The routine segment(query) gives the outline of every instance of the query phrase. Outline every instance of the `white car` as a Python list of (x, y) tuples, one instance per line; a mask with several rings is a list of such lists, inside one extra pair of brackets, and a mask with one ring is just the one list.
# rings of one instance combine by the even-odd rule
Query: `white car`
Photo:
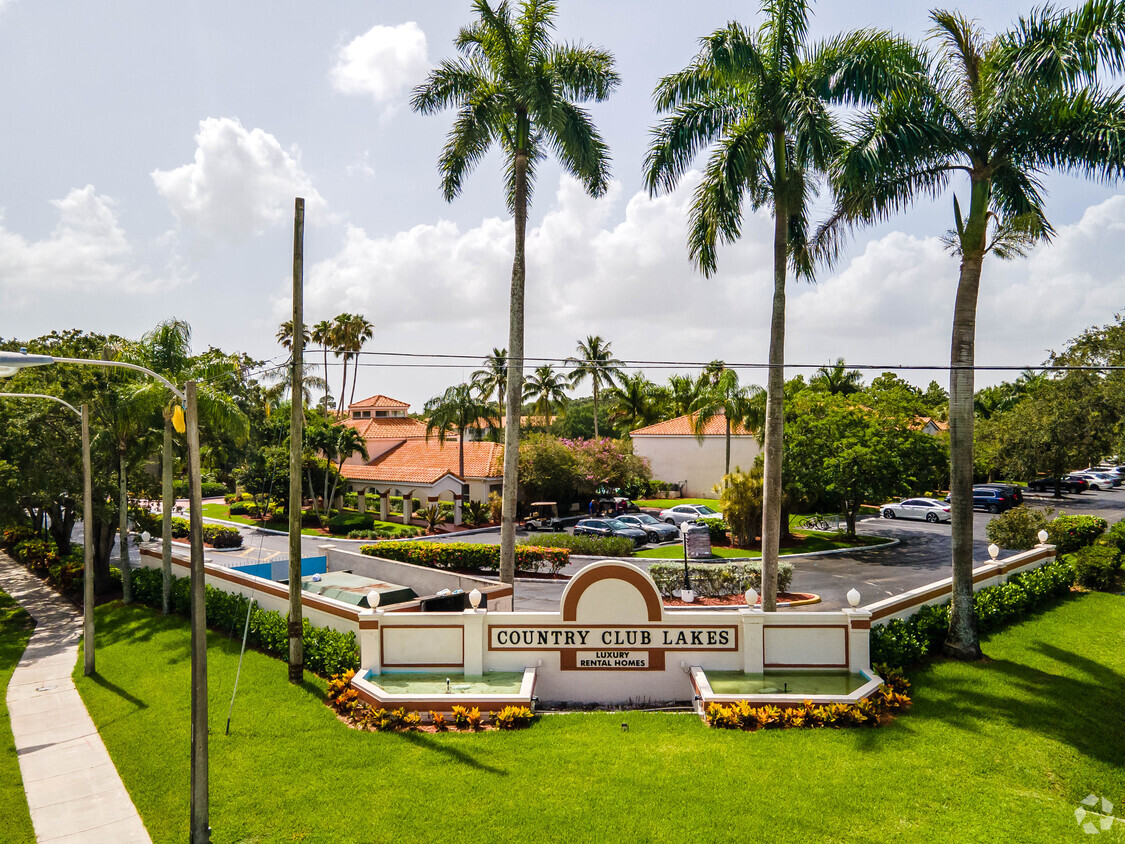
[(1091, 490), (1111, 489), (1121, 484), (1121, 479), (1117, 476), (1113, 474), (1090, 470), (1083, 471), (1072, 473), (1074, 475), (1085, 478), (1088, 482)]
[(689, 505), (685, 504), (671, 507), (661, 511), (658, 518), (663, 522), (679, 526), (686, 522), (694, 522), (701, 519), (723, 519), (723, 514), (716, 511), (706, 505)]
[(909, 498), (896, 503), (883, 504), (879, 508), (883, 518), (890, 519), (896, 518), (919, 519), (934, 523), (945, 521), (951, 521), (951, 509), (949, 504), (940, 500), (928, 498)]

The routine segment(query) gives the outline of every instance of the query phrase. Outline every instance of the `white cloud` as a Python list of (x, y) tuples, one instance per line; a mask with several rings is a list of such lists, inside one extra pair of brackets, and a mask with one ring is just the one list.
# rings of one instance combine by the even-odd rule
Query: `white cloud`
[(397, 26), (376, 25), (339, 49), (329, 76), (333, 86), (344, 94), (370, 96), (376, 105), (388, 103), (399, 98), (412, 87), (420, 83), (429, 69), (425, 34), (416, 22), (410, 21)]
[(316, 220), (315, 212), (323, 212), (327, 205), (301, 167), (299, 150), (295, 146), (286, 151), (273, 135), (258, 128), (246, 130), (237, 118), (208, 118), (201, 121), (195, 138), (197, 145), (193, 162), (168, 171), (155, 170), (150, 174), (156, 187), (181, 225), (217, 238), (239, 240), (292, 220), (294, 197), (303, 196), (306, 201), (306, 215)]
[[(690, 265), (685, 248), (685, 220), (697, 174), (692, 173), (675, 193), (653, 199), (641, 192), (625, 199), (616, 184), (605, 199), (591, 200), (573, 180), (562, 178), (548, 211), (529, 227), (527, 247), (526, 340), (528, 356), (562, 357), (573, 353), (578, 338), (595, 333), (610, 340), (618, 357), (643, 360), (761, 362), (767, 360), (772, 286), (772, 222), (763, 214), (749, 216), (740, 242), (720, 249), (718, 273), (706, 280)], [(506, 344), (513, 233), (510, 219), (488, 218), (469, 230), (444, 221), (381, 237), (351, 226), (337, 255), (308, 267), (305, 309), (311, 322), (347, 310), (365, 313), (378, 327), (371, 349), (482, 354)], [(817, 285), (789, 280), (786, 356), (790, 363), (821, 364), (840, 356), (855, 364), (945, 365), (947, 359), (958, 264), (936, 238), (892, 232), (867, 243), (834, 271), (822, 271)], [(1114, 251), (1125, 229), (1125, 195), (1089, 209), (1079, 222), (1061, 227), (1054, 243), (1037, 249), (1028, 259), (1006, 263), (986, 258), (978, 311), (978, 364), (1041, 364), (1048, 349), (1125, 309), (1125, 271)], [(419, 402), (466, 374), (446, 369), (378, 369), (368, 374), (370, 391), (400, 389), (403, 398)], [(913, 382), (947, 381), (945, 372), (906, 373)], [(279, 294), (274, 315), (286, 319), (289, 305)], [(664, 382), (670, 371), (653, 368), (649, 377)], [(745, 372), (745, 380), (764, 382), (763, 372)], [(980, 374), (978, 383), (990, 383), (1005, 376)]]
[(51, 201), (59, 213), (59, 221), (49, 236), (37, 241), (30, 241), (19, 234), (0, 226), (0, 290), (5, 305), (15, 308), (41, 300), (47, 295), (68, 291), (102, 295), (106, 294), (151, 292), (179, 282), (174, 270), (161, 279), (137, 261), (133, 248), (118, 221), (112, 198), (98, 194), (92, 185), (70, 190), (65, 198)]

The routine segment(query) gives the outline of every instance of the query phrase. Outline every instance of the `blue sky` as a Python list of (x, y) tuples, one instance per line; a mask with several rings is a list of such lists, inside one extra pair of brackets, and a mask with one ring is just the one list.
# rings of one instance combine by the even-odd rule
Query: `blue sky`
[[(512, 243), (495, 157), (485, 161), (453, 204), (441, 199), (435, 165), (451, 116), (414, 116), (405, 101), (433, 63), (450, 54), (456, 29), (472, 17), (468, 2), (197, 2), (189, 4), (0, 0), (0, 107), (7, 129), (0, 137), (0, 337), (25, 337), (68, 327), (137, 336), (161, 319), (175, 315), (191, 321), (198, 349), (211, 344), (265, 358), (277, 357), (276, 325), (287, 316), (293, 195), (306, 196), (306, 315), (310, 323), (346, 310), (362, 312), (377, 326), (370, 350), (482, 355), (507, 342), (507, 297)], [(720, 253), (718, 275), (704, 280), (688, 264), (683, 244), (687, 189), (653, 200), (643, 192), (640, 173), (653, 113), (650, 94), (658, 78), (687, 64), (702, 36), (731, 19), (754, 23), (753, 3), (560, 2), (559, 36), (608, 47), (616, 56), (623, 83), (609, 102), (591, 109), (612, 150), (615, 182), (605, 199), (592, 201), (550, 165), (541, 169), (530, 222), (527, 351), (531, 356), (566, 357), (586, 334), (602, 334), (622, 359), (764, 361), (768, 339), (770, 221), (748, 220), (742, 242)], [(854, 363), (940, 364), (946, 361), (957, 265), (936, 242), (951, 220), (951, 196), (861, 233), (838, 266), (790, 290), (788, 361), (817, 364), (841, 356)], [(978, 363), (1032, 366), (1088, 325), (1108, 322), (1123, 306), (1118, 249), (1125, 211), (1120, 189), (1052, 176), (1048, 208), (1060, 237), (1022, 262), (986, 264), (980, 307)], [(814, 38), (865, 25), (885, 27), (920, 39), (929, 27), (925, 3), (824, 2), (815, 7)], [(476, 368), (472, 362), (453, 368), (364, 367), (357, 393), (388, 393), (418, 405)], [(992, 1), (971, 9), (989, 31), (1008, 25), (1028, 5)]]

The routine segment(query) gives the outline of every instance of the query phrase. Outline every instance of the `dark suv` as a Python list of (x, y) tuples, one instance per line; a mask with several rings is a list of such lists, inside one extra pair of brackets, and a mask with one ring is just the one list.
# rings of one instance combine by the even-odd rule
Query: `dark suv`
[[(973, 508), (980, 508), (994, 514), (1002, 512), (1016, 505), (1013, 498), (998, 489), (990, 488), (974, 487), (973, 492)], [(946, 496), (945, 501), (950, 502), (950, 496)]]
[(986, 483), (974, 485), (974, 489), (996, 489), (1008, 495), (1013, 501), (1015, 505), (1022, 504), (1024, 496), (1021, 489), (1018, 485), (999, 483)]
[(644, 545), (649, 539), (645, 531), (615, 519), (601, 518), (579, 520), (573, 531), (574, 535), (615, 536), (630, 538), (636, 546)]
[(1068, 476), (1061, 479), (1049, 478), (1036, 478), (1028, 481), (1027, 488), (1031, 490), (1043, 492), (1056, 490), (1056, 488), (1078, 494), (1089, 489), (1089, 482), (1084, 478), (1076, 476)]

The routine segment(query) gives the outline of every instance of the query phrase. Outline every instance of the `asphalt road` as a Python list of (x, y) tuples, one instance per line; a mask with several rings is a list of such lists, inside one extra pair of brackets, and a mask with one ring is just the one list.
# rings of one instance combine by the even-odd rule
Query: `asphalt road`
[[(950, 568), (951, 542), (949, 525), (871, 517), (858, 522), (858, 533), (897, 539), (900, 544), (886, 548), (790, 559), (795, 567), (792, 590), (819, 594), (823, 602), (794, 610), (814, 611), (846, 607), (846, 594), (853, 586), (860, 592), (865, 603), (888, 597), (948, 576)], [(1036, 507), (1052, 507), (1058, 513), (1098, 515), (1112, 523), (1125, 516), (1125, 486), (1114, 490), (1067, 495), (1058, 500), (1049, 494), (1027, 493), (1024, 503)], [(240, 528), (244, 536), (243, 548), (228, 552), (206, 552), (215, 562), (233, 566), (288, 557), (288, 536), (262, 533), (252, 528)], [(516, 585), (515, 609), (527, 611), (556, 611), (566, 582), (519, 580)], [(988, 561), (986, 527), (993, 516), (979, 511), (974, 517), (974, 557), (981, 562)], [(319, 546), (327, 544), (355, 548), (364, 543), (303, 536), (302, 556), (319, 556)], [(470, 541), (499, 543), (499, 529), (473, 535)], [(574, 563), (562, 571), (570, 575), (588, 563)], [(632, 559), (634, 563), (645, 567), (655, 561)], [(81, 524), (75, 530), (75, 541), (81, 541)], [(460, 536), (446, 536), (438, 540), (461, 540)], [(535, 534), (518, 531), (518, 538)]]

